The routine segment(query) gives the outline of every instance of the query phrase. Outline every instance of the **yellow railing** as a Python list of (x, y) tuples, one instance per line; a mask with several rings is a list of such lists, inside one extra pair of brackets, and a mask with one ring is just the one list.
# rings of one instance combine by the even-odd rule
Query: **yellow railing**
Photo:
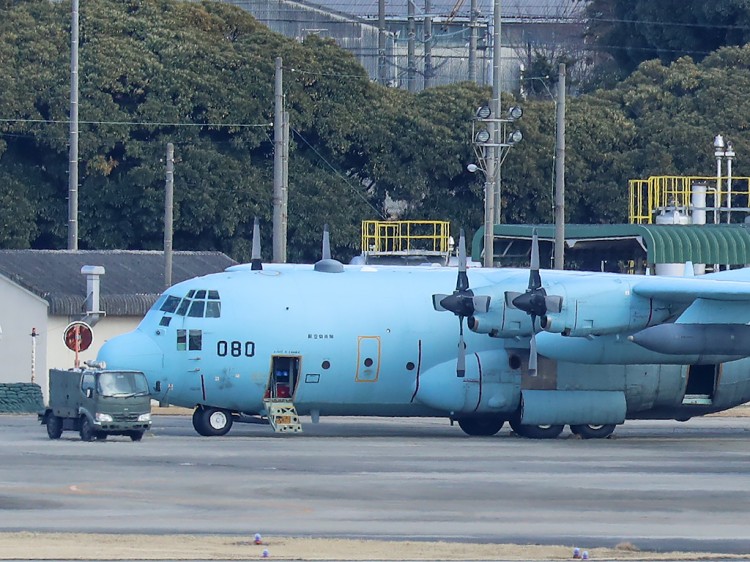
[(447, 254), (450, 250), (450, 227), (448, 221), (362, 221), (362, 252), (372, 254)]
[(674, 207), (690, 209), (695, 186), (699, 185), (705, 190), (707, 222), (725, 222), (727, 210), (747, 212), (750, 205), (750, 177), (732, 177), (732, 189), (730, 194), (728, 188), (728, 180), (726, 176), (717, 182), (717, 176), (652, 176), (645, 180), (637, 179), (629, 181), (629, 222), (635, 224), (650, 224), (654, 222), (657, 210)]

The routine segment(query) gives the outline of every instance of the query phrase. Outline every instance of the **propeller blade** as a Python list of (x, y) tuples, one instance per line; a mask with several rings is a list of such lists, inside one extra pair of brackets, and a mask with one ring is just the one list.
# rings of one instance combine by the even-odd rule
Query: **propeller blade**
[(530, 277), (528, 290), (531, 291), (541, 288), (541, 279), (539, 271), (540, 267), (539, 251), (538, 236), (536, 228), (533, 230), (530, 263)]
[(458, 347), (457, 368), (457, 377), (461, 378), (465, 377), (465, 357), (466, 349), (464, 340), (463, 327), (463, 317), (460, 317), (460, 330)]
[(535, 327), (535, 323), (536, 317), (532, 315), (532, 331), (530, 341), (529, 360), (528, 367), (528, 371), (531, 376), (537, 376), (537, 352), (535, 336), (536, 331)]
[(468, 290), (469, 284), (467, 273), (467, 267), (466, 246), (464, 230), (460, 229), (459, 248), (459, 255), (458, 274), (456, 290), (462, 292)]
[(322, 260), (331, 259), (330, 241), (329, 234), (329, 229), (327, 224), (325, 224), (324, 227), (322, 247)]
[(258, 219), (256, 216), (254, 220), (252, 244), (251, 263), (251, 270), (262, 270), (261, 254), (260, 247), (260, 239), (259, 224)]

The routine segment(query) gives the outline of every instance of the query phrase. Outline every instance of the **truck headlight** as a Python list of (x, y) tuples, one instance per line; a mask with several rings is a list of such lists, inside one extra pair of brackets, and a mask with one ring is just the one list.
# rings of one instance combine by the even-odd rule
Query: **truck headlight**
[(140, 415), (139, 414), (138, 421), (141, 422), (151, 421), (151, 414), (149, 413), (145, 413)]
[(110, 414), (102, 413), (97, 412), (95, 415), (95, 421), (100, 423), (103, 422), (112, 422), (113, 420), (112, 416)]

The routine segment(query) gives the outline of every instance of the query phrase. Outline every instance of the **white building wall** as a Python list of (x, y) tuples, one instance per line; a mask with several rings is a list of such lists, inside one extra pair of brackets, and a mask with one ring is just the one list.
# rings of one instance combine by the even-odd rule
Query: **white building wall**
[[(0, 276), (0, 326), (2, 333), (0, 340), (0, 383), (31, 382), (32, 372), (32, 339), (35, 339), (35, 382), (44, 388), (40, 375), (43, 375), (46, 382), (46, 352), (48, 336), (47, 310), (49, 305), (44, 299), (30, 292), (3, 276)], [(37, 338), (31, 338), (32, 328), (36, 328)]]

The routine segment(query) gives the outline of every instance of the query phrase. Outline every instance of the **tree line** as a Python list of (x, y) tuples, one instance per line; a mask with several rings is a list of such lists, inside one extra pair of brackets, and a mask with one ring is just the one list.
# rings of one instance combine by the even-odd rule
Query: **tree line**
[[(450, 220), (454, 231), (463, 226), (470, 234), (483, 223), (483, 176), (465, 170), (475, 159), (470, 139), (475, 109), (490, 99), (490, 90), (467, 82), (429, 89), (416, 94), (373, 84), (354, 57), (328, 40), (311, 35), (302, 44), (269, 31), (246, 12), (226, 3), (165, 0), (87, 0), (81, 7), (80, 45), (79, 244), (82, 249), (161, 249), (166, 144), (175, 144), (175, 249), (220, 250), (241, 261), (249, 260), (254, 216), (263, 223), (264, 259), (269, 259), (272, 209), (274, 60), (280, 55), (285, 64), (285, 102), (290, 118), (288, 258), (293, 262), (318, 259), (323, 224), (329, 223), (334, 254), (344, 261), (359, 252), (361, 220), (386, 217), (390, 200), (403, 202), (399, 218)], [(627, 214), (627, 179), (655, 174), (709, 174), (712, 167), (711, 139), (720, 132), (735, 143), (738, 176), (749, 144), (744, 136), (750, 117), (746, 92), (750, 86), (750, 48), (724, 47), (702, 57), (644, 61), (624, 79), (568, 100), (566, 172), (567, 221), (581, 223), (624, 222)], [(0, 34), (0, 248), (65, 248), (67, 235), (70, 3), (42, 0), (5, 1)], [(542, 223), (552, 221), (555, 120), (554, 101), (544, 99), (523, 101), (524, 116), (518, 123), (525, 139), (509, 152), (502, 169), (503, 221), (510, 223)], [(520, 102), (507, 94), (502, 105)]]

